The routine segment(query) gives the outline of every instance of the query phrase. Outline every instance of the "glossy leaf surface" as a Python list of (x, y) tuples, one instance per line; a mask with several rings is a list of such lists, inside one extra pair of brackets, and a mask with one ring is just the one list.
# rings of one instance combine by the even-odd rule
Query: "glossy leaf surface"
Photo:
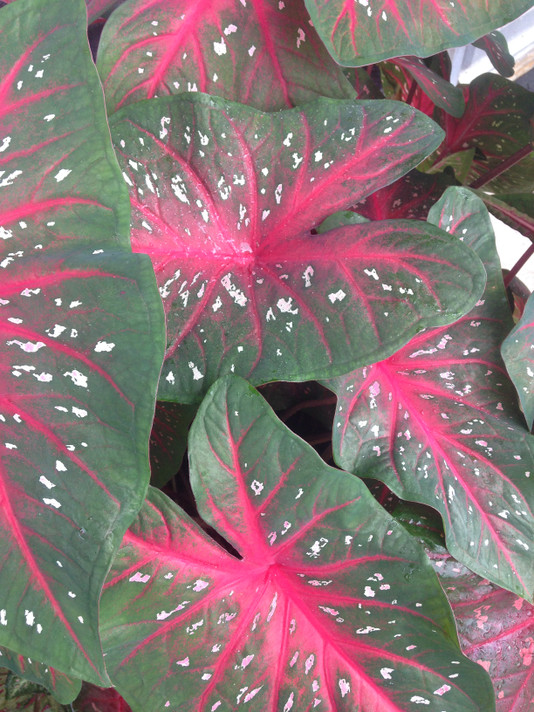
[[(43, 660), (65, 673), (99, 682), (107, 681), (98, 634), (98, 595), (114, 552), (142, 502), (148, 479), (147, 445), (163, 339), (161, 306), (149, 260), (116, 246), (127, 239), (128, 204), (109, 139), (101, 93), (87, 43), (85, 4), (79, 0), (70, 3), (20, 0), (0, 13), (3, 72), (1, 114), (4, 132), (1, 155), (0, 334), (0, 644), (33, 660)], [(62, 113), (51, 115), (47, 100), (54, 94)]]
[(109, 113), (138, 100), (192, 91), (204, 92), (269, 111), (295, 106), (321, 95), (334, 98), (354, 98), (354, 92), (339, 66), (332, 60), (309, 21), (309, 17), (302, 0), (292, 0), (286, 3), (275, 0), (256, 0), (248, 3), (231, 0), (130, 0), (114, 13), (104, 29), (98, 54), (98, 68), (103, 80)]
[(430, 218), (468, 242), (481, 256), (488, 272), (488, 286), (475, 309), (450, 327), (426, 330), (388, 360), (326, 383), (338, 394), (339, 405), (334, 428), (334, 452), (340, 465), (360, 475), (383, 480), (398, 496), (430, 505), (442, 513), (449, 551), (473, 570), (532, 600), (534, 588), (534, 572), (532, 567), (534, 450), (533, 439), (527, 434), (500, 356), (500, 343), (512, 324), (487, 212), (479, 199), (465, 189), (450, 188), (430, 213)]
[(129, 704), (151, 710), (233, 710), (244, 704), (251, 710), (323, 709), (332, 712), (384, 710), (399, 712), (419, 703), (436, 712), (446, 705), (449, 712), (492, 709), (491, 691), (483, 671), (464, 659), (455, 644), (454, 624), (422, 549), (375, 502), (361, 481), (326, 465), (315, 452), (286, 428), (248, 383), (231, 376), (216, 383), (201, 406), (190, 435), (192, 484), (201, 516), (238, 550), (241, 560), (224, 551), (173, 503), (153, 489), (136, 523), (127, 533), (107, 581), (102, 600), (103, 637), (110, 677)]
[(465, 654), (487, 671), (492, 679), (495, 691), (497, 712), (528, 712), (534, 703), (534, 606), (512, 594), (477, 576), (449, 556), (431, 554), (432, 562), (454, 611), (461, 646)]
[(332, 212), (349, 206), (408, 171), (440, 140), (432, 122), (407, 106), (389, 102), (349, 102), (320, 99), (296, 110), (267, 114), (213, 97), (191, 95), (144, 102), (128, 107), (112, 117), (112, 133), (132, 202), (132, 248), (152, 258), (167, 318), (168, 344), (159, 393), (162, 400), (196, 401), (221, 373), (234, 372), (259, 383), (275, 380), (307, 380), (341, 373), (389, 354), (425, 325), (450, 322), (469, 309), (481, 292), (485, 275), (476, 255), (434, 228), (408, 222), (380, 223), (340, 229), (319, 237), (310, 231)]
[(532, 429), (534, 418), (534, 296), (531, 295), (527, 303), (521, 319), (504, 341), (502, 347), (502, 353), (506, 366), (519, 395), (521, 404), (529, 429)]
[(340, 64), (348, 66), (362, 66), (393, 57), (412, 55), (426, 57), (446, 49), (465, 45), (485, 34), (513, 20), (531, 7), (531, 0), (464, 0), (456, 2), (449, 0), (375, 0), (306, 0), (306, 4), (315, 27), (331, 54)]

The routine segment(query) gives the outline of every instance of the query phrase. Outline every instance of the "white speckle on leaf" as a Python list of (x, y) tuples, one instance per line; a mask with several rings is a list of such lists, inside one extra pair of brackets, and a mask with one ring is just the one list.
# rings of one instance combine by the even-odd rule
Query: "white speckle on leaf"
[(39, 482), (49, 489), (51, 489), (56, 486), (56, 485), (49, 480), (43, 475), (41, 475), (39, 479)]
[(213, 42), (213, 48), (216, 54), (219, 56), (225, 55), (227, 51), (227, 47), (225, 41), (223, 37), (222, 36), (220, 42)]
[(328, 297), (331, 302), (331, 303), (335, 303), (337, 301), (341, 301), (346, 297), (346, 293), (341, 289), (340, 288), (337, 292), (328, 294)]
[(420, 704), (429, 705), (430, 701), (429, 700), (417, 695), (415, 695), (410, 698), (410, 701), (414, 703), (415, 704)]
[(74, 385), (85, 388), (87, 388), (88, 381), (87, 377), (77, 370), (74, 369), (73, 371), (65, 372), (63, 375), (66, 377), (70, 377)]
[(56, 175), (54, 176), (56, 181), (58, 183), (64, 180), (73, 171), (70, 169), (60, 169)]
[(298, 314), (298, 308), (292, 309), (292, 304), (293, 300), (290, 296), (288, 299), (280, 298), (277, 302), (277, 308), (283, 313)]
[(94, 351), (98, 353), (103, 352), (111, 352), (115, 346), (115, 344), (111, 342), (102, 341), (98, 341), (94, 348)]
[(131, 582), (136, 582), (145, 583), (151, 578), (150, 574), (142, 574), (142, 573), (138, 571), (128, 579)]
[(33, 626), (35, 621), (35, 617), (33, 612), (26, 609), (24, 614), (25, 616), (26, 624), (29, 626)]
[(343, 678), (341, 679), (340, 679), (338, 684), (339, 686), (342, 697), (345, 697), (350, 691), (351, 690), (349, 682)]
[(186, 657), (182, 659), (177, 661), (176, 660), (176, 665), (178, 665), (184, 667), (188, 667), (190, 663), (189, 658), (190, 657)]
[(202, 374), (194, 363), (195, 362), (189, 361), (188, 364), (189, 368), (192, 370), (193, 380), (200, 380), (200, 379), (204, 378), (204, 375)]
[(381, 675), (384, 679), (388, 680), (392, 679), (391, 673), (393, 673), (394, 669), (386, 667), (382, 667), (380, 671)]
[(43, 498), (43, 503), (50, 506), (55, 507), (53, 508), (58, 509), (61, 507), (61, 503), (55, 499), (51, 498)]

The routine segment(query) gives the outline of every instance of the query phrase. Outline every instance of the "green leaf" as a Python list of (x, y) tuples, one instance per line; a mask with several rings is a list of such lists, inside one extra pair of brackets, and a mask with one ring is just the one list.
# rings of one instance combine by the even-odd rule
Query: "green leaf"
[(115, 686), (136, 712), (167, 709), (229, 712), (244, 704), (250, 712), (319, 709), (328, 712), (352, 712), (356, 709), (402, 712), (421, 704), (430, 712), (488, 712), (493, 709), (492, 690), (483, 670), (462, 657), (457, 646), (454, 622), (422, 548), (378, 505), (360, 480), (326, 465), (316, 453), (282, 424), (255, 390), (238, 377), (226, 377), (213, 386), (200, 408), (189, 435), (192, 484), (200, 515), (238, 552), (235, 556), (225, 551), (173, 503), (153, 489), (137, 521), (127, 533), (109, 575), (102, 598), (103, 638), (109, 672)]
[(314, 26), (335, 60), (344, 66), (360, 66), (395, 57), (408, 55), (429, 56), (449, 48), (463, 46), (489, 32), (508, 23), (529, 9), (532, 5), (531, 0), (470, 0), (459, 2), (443, 0), (357, 0), (305, 0)]
[(529, 429), (532, 429), (534, 421), (534, 295), (530, 295), (521, 319), (504, 341), (502, 345), (502, 354), (509, 374), (517, 390)]

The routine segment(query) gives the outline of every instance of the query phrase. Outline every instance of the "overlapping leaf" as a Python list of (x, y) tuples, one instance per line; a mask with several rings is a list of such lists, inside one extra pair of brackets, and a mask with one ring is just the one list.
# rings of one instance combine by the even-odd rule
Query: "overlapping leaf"
[(199, 398), (221, 373), (235, 372), (259, 383), (275, 379), (305, 380), (343, 373), (354, 367), (389, 355), (419, 329), (428, 324), (448, 323), (470, 308), (480, 294), (485, 275), (476, 255), (435, 228), (407, 222), (385, 222), (340, 229), (318, 237), (310, 231), (331, 213), (351, 205), (406, 172), (440, 140), (431, 121), (409, 107), (390, 102), (359, 102), (319, 99), (298, 109), (269, 114), (201, 94), (140, 102), (112, 116), (112, 133), (132, 201), (132, 249), (151, 255), (167, 317), (168, 345), (159, 393), (161, 398), (189, 402)]
[[(49, 664), (63, 672), (98, 682), (107, 681), (98, 634), (98, 596), (114, 551), (141, 504), (148, 480), (147, 447), (163, 339), (162, 310), (149, 260), (117, 246), (127, 239), (128, 205), (110, 143), (100, 88), (87, 43), (85, 4), (81, 1), (20, 0), (0, 13), (2, 71), (0, 116), (3, 126), (0, 211), (2, 245), (0, 295), (0, 643), (15, 652)], [(47, 103), (54, 96), (55, 110)]]
[(504, 341), (502, 347), (502, 354), (509, 374), (517, 390), (529, 429), (532, 429), (534, 418), (534, 298), (532, 294), (527, 303), (521, 319)]
[(421, 548), (377, 505), (361, 481), (327, 466), (311, 448), (285, 428), (258, 394), (240, 378), (228, 377), (216, 384), (201, 406), (190, 437), (192, 484), (201, 515), (238, 550), (241, 560), (224, 551), (168, 499), (153, 489), (135, 525), (128, 531), (109, 576), (102, 598), (103, 637), (109, 674), (118, 690), (133, 707), (147, 710), (232, 710), (243, 704), (250, 710), (322, 709), (332, 712), (385, 709), (395, 712), (420, 704), (433, 711), (492, 710), (492, 694), (484, 672), (461, 656), (455, 644), (454, 623)]
[(314, 25), (331, 54), (340, 64), (348, 66), (362, 66), (393, 57), (412, 55), (426, 57), (445, 49), (464, 45), (513, 20), (531, 7), (531, 0), (464, 0), (460, 1), (442, 0), (357, 0), (305, 0)]
[[(435, 167), (446, 165), (452, 156), (470, 149), (476, 150), (468, 177), (468, 181), (473, 181), (491, 170), (517, 152), (532, 144), (531, 123), (534, 116), (534, 94), (513, 82), (494, 74), (483, 74), (463, 89), (466, 93), (466, 110), (460, 120), (446, 114), (442, 122), (447, 136), (435, 156)], [(534, 188), (534, 153), (522, 158), (518, 164), (484, 186), (489, 191), (496, 193), (531, 193)]]
[(457, 117), (461, 117), (465, 109), (465, 105), (463, 93), (460, 87), (454, 86), (443, 77), (433, 71), (418, 57), (400, 57), (395, 60), (395, 64), (399, 65), (403, 70), (409, 73), (428, 97), (434, 104), (453, 116)]
[(500, 355), (499, 346), (511, 323), (489, 220), (482, 203), (468, 190), (450, 188), (431, 212), (431, 218), (469, 243), (482, 257), (488, 273), (488, 285), (482, 298), (472, 311), (451, 327), (426, 330), (388, 360), (327, 383), (338, 395), (339, 406), (334, 429), (334, 451), (340, 465), (360, 475), (381, 479), (400, 497), (431, 505), (443, 515), (449, 551), (473, 570), (532, 600), (534, 585), (532, 562), (534, 479), (534, 445), (525, 429)]
[(25, 679), (50, 691), (60, 703), (67, 704), (73, 701), (79, 693), (81, 688), (81, 681), (70, 678), (47, 665), (17, 654), (3, 647), (0, 647), (0, 667), (9, 669), (16, 675), (23, 677)]
[(497, 712), (527, 712), (534, 702), (534, 606), (506, 591), (477, 576), (449, 556), (431, 554), (431, 560), (454, 611), (461, 646), (465, 654), (480, 665), (490, 674), (495, 690)]
[(322, 95), (334, 98), (354, 98), (354, 92), (339, 66), (332, 60), (312, 26), (302, 0), (283, 2), (276, 0), (255, 0), (249, 3), (232, 0), (129, 0), (112, 15), (103, 32), (98, 54), (98, 68), (103, 80), (109, 113), (138, 100), (191, 91), (201, 91), (253, 106), (266, 111), (291, 107)]
[(117, 165), (109, 140), (107, 123), (102, 104), (102, 90), (85, 39), (85, 8), (77, 1), (70, 3), (36, 1), (18, 0), (11, 6), (3, 9), (0, 19), (0, 255), (9, 254), (11, 250), (79, 249), (85, 244), (93, 248), (99, 240), (109, 244), (128, 246), (129, 214), (125, 188), (117, 178)]
[(485, 51), (494, 68), (503, 76), (508, 77), (512, 77), (514, 73), (515, 58), (509, 52), (506, 38), (500, 31), (494, 31), (472, 43), (474, 46)]

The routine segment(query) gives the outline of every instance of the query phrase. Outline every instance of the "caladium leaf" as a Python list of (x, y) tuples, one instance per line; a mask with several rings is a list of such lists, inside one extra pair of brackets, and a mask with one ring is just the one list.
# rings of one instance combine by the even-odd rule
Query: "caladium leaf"
[(10, 670), (20, 677), (44, 688), (50, 691), (59, 702), (63, 704), (67, 704), (73, 701), (79, 694), (81, 687), (81, 681), (76, 679), (71, 678), (43, 663), (37, 662), (21, 655), (14, 653), (6, 648), (0, 646), (0, 662), (2, 667)]
[(513, 594), (498, 587), (479, 577), (448, 555), (439, 555), (431, 553), (430, 557), (454, 611), (461, 646), (465, 654), (484, 668), (492, 679), (495, 691), (497, 712), (525, 712), (531, 708), (534, 701), (534, 606)]
[(485, 0), (466, 0), (460, 3), (447, 0), (413, 0), (406, 2), (395, 0), (380, 0), (376, 2), (344, 0), (305, 0), (313, 23), (329, 51), (338, 63), (348, 66), (362, 66), (389, 58), (408, 55), (429, 56), (449, 48), (465, 45), (485, 34), (513, 20), (531, 7), (531, 0), (494, 0), (490, 3)]
[(84, 243), (94, 248), (97, 242), (128, 246), (129, 216), (127, 196), (110, 143), (100, 83), (91, 58), (86, 34), (85, 5), (79, 0), (66, 3), (56, 0), (19, 0), (0, 12), (0, 223), (1, 255), (15, 250), (63, 248), (80, 249)]
[(531, 546), (534, 538), (533, 500), (534, 440), (527, 434), (500, 356), (500, 343), (512, 324), (489, 220), (482, 202), (466, 189), (450, 188), (430, 212), (430, 218), (468, 242), (482, 257), (488, 273), (488, 286), (477, 307), (451, 327), (426, 330), (388, 360), (325, 383), (338, 394), (339, 403), (333, 434), (334, 455), (341, 466), (360, 475), (382, 480), (401, 498), (429, 504), (443, 515), (448, 550), (471, 569), (531, 600), (534, 588)]
[(384, 710), (401, 711), (419, 704), (437, 712), (446, 705), (448, 712), (492, 709), (492, 694), (484, 671), (461, 656), (455, 642), (454, 624), (420, 546), (375, 502), (361, 481), (326, 465), (310, 447), (288, 430), (248, 383), (232, 376), (220, 380), (207, 395), (192, 426), (190, 441), (192, 484), (200, 513), (237, 551), (241, 559), (223, 550), (163, 494), (152, 489), (136, 523), (128, 531), (108, 577), (102, 599), (103, 638), (109, 672), (116, 687), (135, 710), (231, 710), (244, 703), (251, 710), (323, 709), (332, 712)]
[(399, 219), (411, 219), (426, 220), (430, 209), (448, 187), (455, 184), (454, 176), (449, 173), (437, 173), (433, 175), (421, 173), (418, 169), (414, 169), (395, 182), (373, 193), (354, 205), (354, 210), (372, 220)]
[[(2, 167), (0, 280), (0, 455), (0, 644), (22, 655), (44, 662), (67, 674), (106, 684), (107, 680), (98, 633), (98, 599), (103, 580), (122, 535), (140, 507), (148, 481), (148, 439), (164, 339), (161, 306), (149, 260), (118, 247), (127, 240), (128, 204), (109, 138), (101, 90), (87, 44), (85, 4), (80, 0), (65, 5), (61, 0), (19, 1), (0, 12), (2, 63), (0, 118), (5, 131), (0, 156)], [(61, 113), (51, 115), (49, 101), (54, 95)]]
[(103, 81), (109, 114), (132, 102), (154, 97), (191, 91), (201, 91), (269, 111), (295, 106), (321, 95), (334, 98), (354, 98), (354, 91), (338, 65), (332, 60), (312, 26), (302, 0), (295, 0), (285, 3), (278, 0), (255, 0), (249, 3), (232, 0), (129, 0), (114, 13), (104, 29), (98, 53), (98, 68)]
[(521, 319), (504, 341), (502, 345), (502, 354), (509, 374), (517, 390), (529, 429), (532, 429), (534, 421), (534, 295), (530, 295)]
[(463, 93), (461, 88), (453, 85), (444, 78), (430, 69), (419, 57), (399, 57), (394, 61), (412, 76), (420, 87), (434, 104), (453, 116), (457, 117), (461, 117), (465, 109), (465, 103)]
[(514, 73), (515, 58), (509, 52), (506, 38), (500, 31), (493, 31), (473, 43), (474, 46), (485, 51), (494, 68), (504, 77), (512, 77)]
[(161, 309), (149, 261), (128, 253), (103, 254), (62, 257), (17, 258), (3, 272), (0, 288), (0, 376), (2, 384), (0, 419), (2, 426), (0, 477), (0, 590), (0, 643), (22, 654), (48, 663), (63, 672), (98, 682), (106, 681), (98, 634), (98, 598), (113, 552), (142, 502), (148, 480), (148, 442), (163, 336)]
[(470, 308), (481, 293), (485, 274), (476, 255), (435, 228), (409, 222), (381, 223), (344, 228), (318, 237), (310, 232), (329, 214), (349, 206), (408, 171), (440, 140), (431, 121), (408, 106), (390, 102), (360, 102), (320, 99), (297, 109), (268, 114), (214, 97), (196, 94), (141, 102), (120, 111), (111, 118), (112, 135), (132, 200), (132, 249), (151, 255), (167, 317), (168, 345), (159, 393), (161, 400), (197, 401), (220, 374), (231, 372), (246, 376), (258, 384), (273, 380), (308, 380), (346, 372), (357, 365), (388, 356), (418, 330), (428, 324), (449, 323)]
[[(470, 149), (477, 150), (467, 180), (472, 181), (484, 175), (517, 152), (531, 144), (531, 122), (534, 116), (534, 94), (513, 82), (494, 74), (485, 74), (478, 77), (464, 90), (466, 94), (466, 110), (460, 120), (445, 114), (442, 123), (447, 136), (434, 157), (435, 169), (445, 165), (452, 155)], [(534, 188), (534, 152), (484, 186), (485, 190), (497, 193), (533, 192)]]

